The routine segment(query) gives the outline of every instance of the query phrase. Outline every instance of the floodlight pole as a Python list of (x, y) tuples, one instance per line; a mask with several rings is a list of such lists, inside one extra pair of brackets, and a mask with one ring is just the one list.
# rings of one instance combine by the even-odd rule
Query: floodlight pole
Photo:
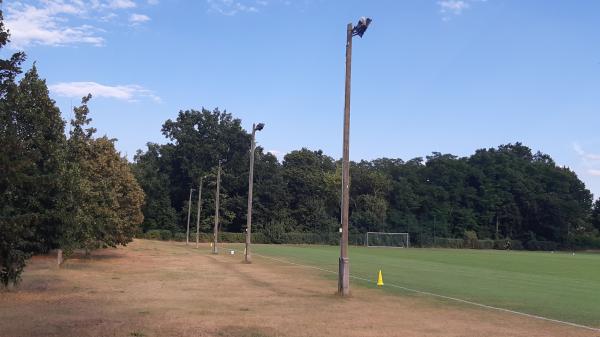
[(221, 162), (219, 159), (217, 174), (216, 190), (215, 195), (216, 193), (215, 202), (215, 206), (214, 229), (214, 234), (212, 252), (214, 254), (218, 254), (217, 244), (218, 242), (218, 237), (219, 215), (219, 208), (220, 186), (221, 166)]
[(190, 244), (189, 243), (189, 236), (190, 224), (191, 208), (192, 194), (194, 190), (193, 188), (190, 188), (190, 191), (188, 205), (188, 213), (187, 222), (186, 241), (186, 245)]
[(203, 181), (204, 177), (200, 177), (199, 189), (198, 204), (197, 209), (196, 230), (196, 248), (199, 248), (199, 235), (200, 219), (202, 204), (202, 193)]
[(436, 216), (434, 213), (434, 217), (433, 232), (433, 243), (435, 249), (436, 241)]
[(340, 247), (338, 291), (339, 295), (346, 296), (350, 295), (349, 274), (348, 241), (349, 219), (349, 145), (350, 123), (350, 108), (351, 86), (351, 66), (352, 46), (353, 26), (351, 22), (347, 26), (346, 61), (345, 94), (344, 115), (343, 142), (342, 179), (342, 229)]
[(255, 149), (255, 137), (256, 131), (262, 130), (264, 124), (260, 123), (257, 125), (253, 123), (252, 130), (250, 156), (249, 179), (247, 214), (246, 236), (245, 245), (245, 263), (251, 263), (251, 255), (250, 251), (251, 241), (251, 222), (252, 210), (253, 188), (254, 163)]

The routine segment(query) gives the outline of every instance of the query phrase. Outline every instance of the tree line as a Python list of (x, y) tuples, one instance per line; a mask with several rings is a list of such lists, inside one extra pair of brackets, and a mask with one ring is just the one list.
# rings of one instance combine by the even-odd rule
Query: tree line
[[(573, 171), (566, 167), (557, 166), (549, 155), (533, 151), (519, 142), (477, 151), (468, 158), (434, 152), (430, 156), (408, 160), (386, 158), (351, 163), (350, 232), (355, 234), (369, 231), (408, 232), (414, 245), (431, 245), (435, 237), (442, 238), (516, 239), (525, 243), (552, 242), (553, 246), (567, 248), (575, 244), (598, 243), (600, 202), (593, 203), (593, 196)], [(161, 129), (168, 142), (162, 145), (149, 143), (145, 151), (138, 151), (134, 160), (134, 172), (146, 195), (143, 230), (166, 229), (175, 232), (183, 232), (186, 224), (190, 188), (197, 188), (201, 177), (206, 177), (203, 195), (203, 214), (200, 220), (202, 232), (211, 232), (214, 210), (214, 174), (219, 161), (223, 162), (221, 197), (222, 231), (243, 232), (245, 225), (250, 134), (242, 129), (240, 120), (225, 111), (201, 109), (180, 111), (175, 120), (166, 120)], [(273, 238), (283, 233), (333, 233), (338, 231), (340, 220), (341, 163), (319, 150), (315, 151), (304, 148), (287, 153), (280, 164), (275, 156), (258, 147), (256, 151), (253, 226), (256, 231)]]
[[(131, 241), (143, 219), (141, 208), (144, 198), (144, 194), (134, 176), (127, 160), (116, 151), (113, 138), (95, 136), (96, 131), (90, 124), (88, 103), (92, 96), (84, 97), (80, 106), (73, 109), (74, 117), (70, 122), (70, 130), (67, 137), (64, 121), (54, 101), (50, 98), (45, 80), (40, 77), (35, 65), (23, 74), (21, 67), (26, 57), (24, 53), (13, 53), (8, 59), (0, 59), (0, 282), (4, 287), (18, 282), (27, 259), (33, 254), (47, 252), (52, 249), (61, 249), (67, 256), (78, 248), (86, 252), (96, 248), (126, 244)], [(9, 32), (5, 29), (0, 10), (0, 51), (9, 43)]]

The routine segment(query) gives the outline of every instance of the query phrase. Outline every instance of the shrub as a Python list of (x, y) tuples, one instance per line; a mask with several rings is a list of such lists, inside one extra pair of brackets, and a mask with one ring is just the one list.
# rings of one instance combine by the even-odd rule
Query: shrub
[(149, 230), (144, 234), (144, 238), (152, 240), (161, 240), (161, 230)]
[[(175, 232), (172, 237), (172, 240), (181, 242), (186, 241), (186, 234), (184, 233), (179, 232)], [(194, 235), (192, 239), (192, 235), (190, 235), (190, 240), (195, 240), (195, 236)]]
[(553, 251), (558, 249), (559, 247), (558, 243), (550, 241), (531, 240), (526, 243), (525, 247), (529, 250), (538, 251)]
[(573, 246), (577, 249), (600, 249), (600, 237), (585, 236), (581, 235), (582, 236), (575, 236), (573, 240)]
[(466, 248), (478, 248), (477, 245), (478, 238), (476, 232), (471, 230), (465, 230), (463, 235), (465, 243)]
[(445, 238), (436, 238), (435, 246), (437, 247), (444, 248), (453, 248), (457, 249), (464, 248), (465, 246), (465, 241), (461, 239)]
[(476, 244), (476, 248), (481, 249), (494, 249), (495, 247), (495, 241), (493, 240), (477, 240)]

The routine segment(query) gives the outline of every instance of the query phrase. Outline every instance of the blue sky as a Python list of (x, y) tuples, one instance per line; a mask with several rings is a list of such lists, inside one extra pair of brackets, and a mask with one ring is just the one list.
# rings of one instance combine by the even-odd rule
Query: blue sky
[(558, 164), (572, 167), (596, 196), (600, 195), (600, 132), (600, 1), (416, 0), (412, 1), (240, 0), (56, 0), (4, 1), (6, 25), (13, 33), (12, 49), (25, 50), (47, 82), (65, 118), (71, 118), (70, 108), (89, 90), (94, 96), (91, 115), (99, 132), (118, 139), (117, 148), (130, 157), (147, 142), (166, 142), (159, 130), (166, 119), (175, 117), (180, 109), (220, 107), (241, 118), (246, 129), (254, 122), (266, 122), (266, 127), (258, 136), (258, 143), (281, 158), (286, 152), (303, 147), (322, 150), (336, 158), (340, 158), (343, 101), (345, 26), (364, 15), (374, 20), (364, 38), (354, 40), (352, 103), (351, 159), (355, 160), (394, 157), (409, 159), (436, 151), (464, 156), (478, 149), (518, 141), (552, 156)]

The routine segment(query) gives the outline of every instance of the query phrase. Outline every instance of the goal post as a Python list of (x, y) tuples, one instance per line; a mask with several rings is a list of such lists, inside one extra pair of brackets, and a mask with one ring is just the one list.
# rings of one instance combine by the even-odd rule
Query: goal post
[(409, 248), (409, 233), (399, 233), (377, 232), (367, 232), (365, 241), (367, 247), (379, 247), (402, 248)]

